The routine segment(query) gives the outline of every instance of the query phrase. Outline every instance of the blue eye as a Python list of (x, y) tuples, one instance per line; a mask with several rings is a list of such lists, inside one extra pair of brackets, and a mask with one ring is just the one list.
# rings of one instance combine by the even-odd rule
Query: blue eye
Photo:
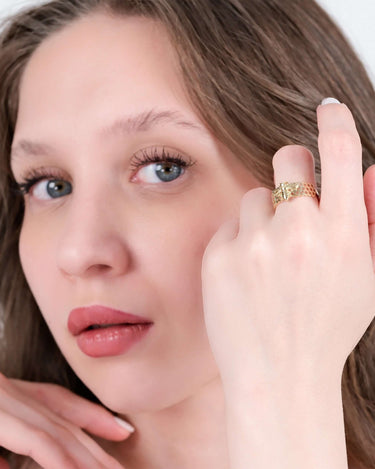
[[(132, 165), (132, 170), (145, 166), (147, 166), (141, 170), (154, 180), (151, 183), (169, 182), (175, 180), (186, 170), (184, 169), (191, 166), (196, 163), (190, 160), (186, 161), (181, 155), (177, 154), (170, 155), (163, 147), (161, 154), (157, 148), (151, 149), (151, 155), (147, 154), (147, 150), (142, 150), (142, 157), (135, 155), (135, 161)], [(149, 163), (159, 163), (155, 165)]]
[(147, 180), (144, 182), (148, 183), (169, 182), (174, 180), (178, 178), (183, 172), (183, 168), (179, 167), (174, 163), (159, 163), (155, 165), (153, 164), (149, 164), (144, 168), (142, 168), (140, 172), (146, 174), (148, 181)]
[(18, 194), (25, 195), (31, 192), (39, 199), (44, 200), (55, 199), (70, 194), (72, 191), (72, 187), (70, 183), (64, 179), (64, 175), (58, 173), (59, 171), (53, 171), (42, 168), (38, 169), (33, 169), (24, 179), (23, 183), (15, 183), (14, 189)]
[[(43, 194), (46, 193), (52, 198), (58, 198), (70, 194), (72, 190), (71, 184), (63, 180), (59, 180), (53, 179), (51, 180), (45, 180), (41, 181), (34, 186), (33, 193), (36, 197), (40, 199), (44, 199)], [(44, 184), (46, 186), (43, 188)], [(45, 199), (48, 200), (48, 198)]]
[[(151, 154), (147, 154), (147, 149), (142, 151), (142, 156), (134, 155), (134, 161), (131, 166), (132, 171), (145, 166), (144, 171), (149, 177), (153, 178), (151, 184), (163, 182), (167, 183), (176, 179), (185, 172), (185, 168), (192, 166), (196, 163), (190, 159), (186, 160), (179, 154), (171, 154), (162, 148), (160, 155), (160, 150), (156, 148), (151, 149)], [(14, 183), (14, 190), (17, 194), (26, 195), (32, 192), (33, 196), (40, 200), (45, 200), (56, 199), (68, 195), (73, 192), (72, 184), (66, 180), (66, 176), (58, 170), (50, 170), (46, 168), (32, 169), (21, 183)], [(159, 163), (154, 165), (150, 163)]]

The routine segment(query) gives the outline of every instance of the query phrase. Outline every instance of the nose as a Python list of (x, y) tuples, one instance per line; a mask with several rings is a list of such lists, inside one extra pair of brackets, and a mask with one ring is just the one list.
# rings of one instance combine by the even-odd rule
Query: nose
[(112, 277), (124, 274), (127, 270), (130, 261), (128, 249), (125, 240), (123, 211), (113, 203), (110, 197), (102, 192), (100, 197), (87, 197), (81, 200), (77, 196), (75, 201), (71, 200), (62, 219), (62, 224), (57, 245), (57, 263), (60, 270), (68, 277), (90, 277), (100, 275)]

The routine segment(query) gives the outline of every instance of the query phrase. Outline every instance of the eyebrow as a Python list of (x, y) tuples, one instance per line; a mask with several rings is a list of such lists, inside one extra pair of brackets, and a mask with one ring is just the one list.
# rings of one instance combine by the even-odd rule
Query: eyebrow
[[(118, 134), (133, 134), (139, 132), (146, 132), (154, 127), (166, 124), (172, 124), (179, 127), (198, 132), (204, 137), (208, 138), (208, 131), (203, 127), (195, 123), (185, 120), (183, 115), (179, 111), (173, 110), (163, 110), (157, 111), (153, 109), (151, 110), (142, 112), (135, 115), (130, 115), (116, 119), (113, 123), (100, 129), (98, 135), (102, 137), (114, 136)], [(12, 146), (11, 153), (11, 160), (23, 155), (43, 155), (48, 156), (56, 152), (50, 144), (22, 139)]]

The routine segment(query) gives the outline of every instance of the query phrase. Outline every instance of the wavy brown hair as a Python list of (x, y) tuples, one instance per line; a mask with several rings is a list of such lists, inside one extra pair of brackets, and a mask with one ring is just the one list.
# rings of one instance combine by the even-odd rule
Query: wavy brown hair
[[(4, 21), (0, 41), (0, 308), (2, 325), (0, 351), (0, 370), (9, 377), (58, 383), (85, 397), (95, 401), (95, 397), (76, 376), (62, 355), (46, 325), (24, 277), (18, 253), (18, 240), (23, 218), (23, 199), (12, 191), (14, 181), (10, 168), (10, 151), (17, 115), (19, 83), (25, 66), (33, 53), (43, 40), (73, 21), (97, 11), (103, 11), (110, 15), (140, 15), (160, 21), (164, 25), (177, 52), (186, 90), (194, 108), (211, 131), (266, 187), (273, 188), (272, 156), (282, 145), (301, 144), (310, 149), (315, 157), (317, 184), (320, 192), (320, 164), (317, 145), (316, 107), (323, 97), (334, 96), (349, 106), (355, 118), (363, 147), (363, 172), (375, 162), (375, 140), (373, 128), (375, 121), (375, 93), (362, 64), (341, 32), (324, 11), (312, 0), (54, 0), (43, 5), (24, 10)], [(348, 460), (359, 466), (375, 469), (375, 329), (374, 320), (347, 359), (342, 378), (342, 391)]]

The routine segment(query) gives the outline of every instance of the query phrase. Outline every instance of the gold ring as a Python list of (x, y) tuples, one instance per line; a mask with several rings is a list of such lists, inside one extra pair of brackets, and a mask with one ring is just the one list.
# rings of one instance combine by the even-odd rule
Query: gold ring
[(312, 197), (316, 197), (319, 201), (319, 194), (316, 189), (314, 185), (310, 183), (296, 182), (291, 183), (287, 182), (282, 183), (272, 191), (272, 198), (274, 209), (282, 202), (289, 200), (291, 198), (305, 196)]

